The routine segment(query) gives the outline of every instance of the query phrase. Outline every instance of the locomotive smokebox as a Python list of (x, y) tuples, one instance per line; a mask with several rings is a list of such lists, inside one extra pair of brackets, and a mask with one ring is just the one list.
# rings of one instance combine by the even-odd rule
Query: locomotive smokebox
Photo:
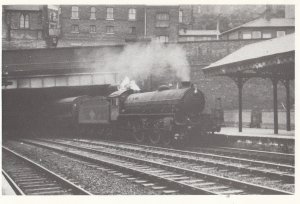
[(188, 88), (192, 86), (191, 82), (189, 81), (182, 81), (181, 83), (181, 87), (184, 88)]

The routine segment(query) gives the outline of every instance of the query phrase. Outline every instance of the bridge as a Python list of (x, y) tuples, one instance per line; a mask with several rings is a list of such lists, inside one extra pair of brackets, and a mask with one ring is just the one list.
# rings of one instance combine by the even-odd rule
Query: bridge
[(2, 90), (27, 89), (43, 88), (62, 87), (78, 87), (83, 86), (110, 85), (116, 85), (118, 82), (118, 72), (101, 70), (104, 63), (100, 58), (108, 51), (114, 53), (118, 53), (123, 49), (122, 46), (106, 46), (104, 50), (100, 45), (99, 47), (84, 47), (62, 48), (36, 49), (14, 50), (3, 50), (2, 55)]

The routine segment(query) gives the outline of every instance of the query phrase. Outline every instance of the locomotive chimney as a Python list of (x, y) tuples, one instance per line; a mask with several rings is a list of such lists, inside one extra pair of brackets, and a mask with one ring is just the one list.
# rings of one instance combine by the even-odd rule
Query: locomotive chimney
[(182, 89), (183, 88), (187, 88), (192, 86), (192, 85), (190, 81), (182, 81), (181, 84)]

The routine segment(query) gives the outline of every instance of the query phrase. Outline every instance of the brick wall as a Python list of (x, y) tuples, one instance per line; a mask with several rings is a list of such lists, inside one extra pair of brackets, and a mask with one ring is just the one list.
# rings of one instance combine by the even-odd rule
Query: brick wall
[[(178, 35), (178, 31), (179, 7), (177, 6), (160, 6), (158, 7), (154, 6), (151, 6), (147, 7), (147, 37), (154, 39), (158, 36), (168, 36), (169, 40), (169, 42), (177, 42)], [(169, 15), (169, 26), (167, 27), (157, 27), (156, 24), (157, 20), (156, 19), (156, 15), (160, 13), (168, 13)]]
[[(92, 38), (96, 40), (111, 41), (124, 41), (128, 38), (136, 38), (144, 35), (144, 8), (141, 6), (134, 6), (136, 5), (128, 6), (123, 6), (95, 5), (96, 11), (96, 19), (90, 19), (90, 10), (93, 5), (87, 6), (79, 6), (79, 19), (71, 19), (71, 13), (72, 5), (66, 6), (61, 6), (61, 18), (62, 36), (62, 40), (75, 39), (79, 41), (88, 39)], [(128, 13), (130, 8), (136, 8), (136, 20), (128, 20)], [(106, 8), (113, 8), (113, 14), (114, 20), (106, 20)], [(106, 26), (114, 26), (114, 34), (106, 34)], [(79, 33), (72, 33), (71, 28), (73, 24), (75, 25), (79, 25)], [(90, 25), (96, 25), (96, 33), (90, 33)], [(131, 33), (131, 27), (136, 27), (136, 33), (134, 34)]]

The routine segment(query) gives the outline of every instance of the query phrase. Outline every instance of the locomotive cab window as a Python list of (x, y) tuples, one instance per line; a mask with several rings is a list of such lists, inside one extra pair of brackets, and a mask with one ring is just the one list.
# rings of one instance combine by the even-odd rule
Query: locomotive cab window
[(111, 105), (114, 106), (118, 106), (119, 104), (119, 98), (114, 98), (112, 99), (111, 100)]

